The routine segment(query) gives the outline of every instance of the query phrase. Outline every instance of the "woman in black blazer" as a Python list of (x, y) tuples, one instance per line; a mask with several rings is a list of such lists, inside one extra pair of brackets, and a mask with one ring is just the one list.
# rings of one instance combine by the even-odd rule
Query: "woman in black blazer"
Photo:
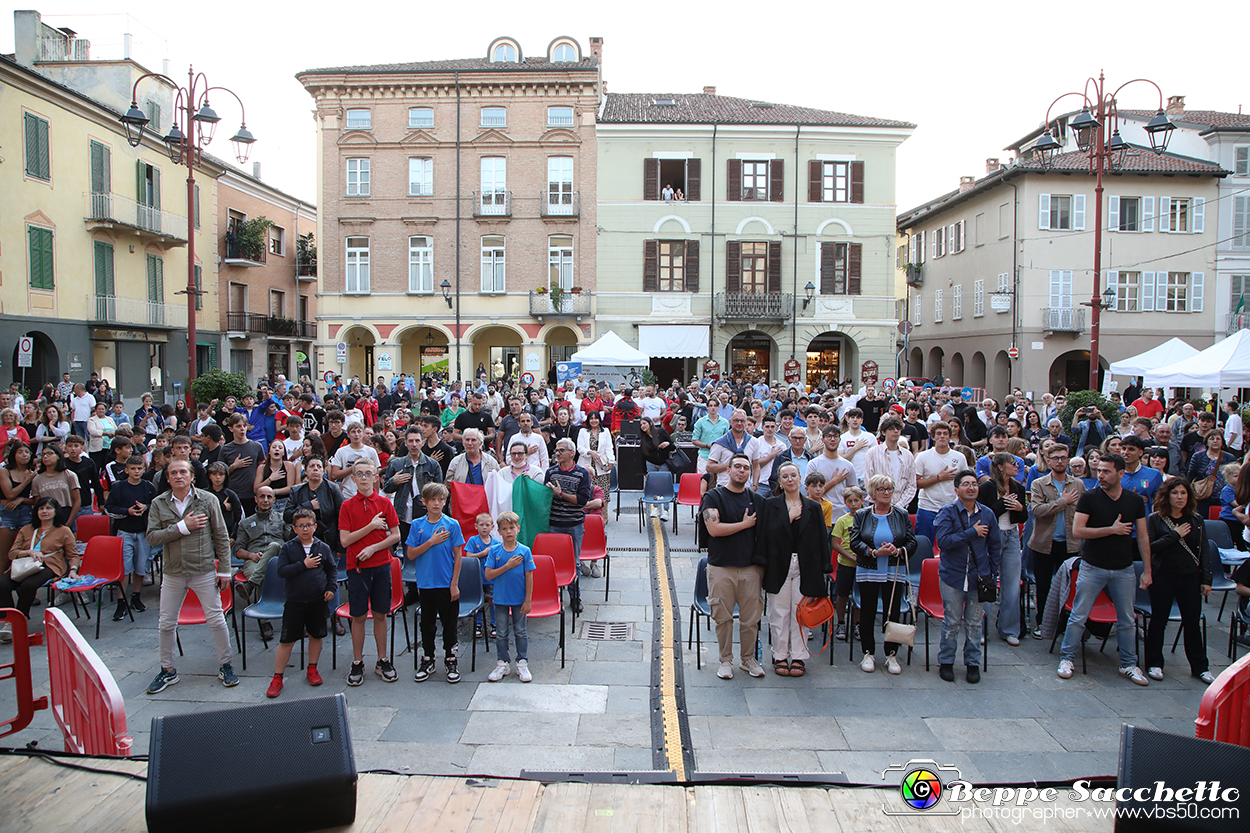
[[(869, 502), (855, 514), (850, 543), (857, 559), (856, 580), (859, 588), (861, 605), (860, 636), (864, 657), (859, 667), (868, 674), (875, 670), (875, 619), (879, 599), (885, 599), (886, 618), (892, 622), (901, 623), (901, 604), (909, 590), (908, 559), (916, 554), (917, 542), (908, 513), (902, 508), (891, 506), (895, 482), (888, 475), (876, 474), (866, 483)], [(888, 641), (885, 646), (887, 672), (896, 675), (902, 672), (895, 655), (900, 645)]]
[(1210, 595), (1212, 579), (1204, 517), (1197, 509), (1198, 503), (1192, 485), (1183, 478), (1171, 477), (1166, 480), (1156, 494), (1153, 513), (1147, 519), (1147, 530), (1150, 541), (1152, 582), (1148, 588), (1152, 611), (1145, 638), (1145, 662), (1148, 678), (1158, 681), (1163, 679), (1165, 633), (1174, 601), (1180, 613), (1186, 653), (1192, 676), (1209, 685), (1213, 680), (1200, 627), (1200, 617), (1203, 599)]
[(778, 676), (802, 677), (805, 673), (805, 660), (810, 658), (806, 631), (796, 620), (796, 607), (803, 597), (827, 597), (827, 574), (831, 572), (832, 547), (821, 504), (803, 495), (801, 474), (796, 464), (787, 461), (779, 468), (777, 494), (765, 500), (758, 524), (757, 540), (757, 561), (764, 565), (763, 588), (769, 595), (769, 618), (774, 669)]

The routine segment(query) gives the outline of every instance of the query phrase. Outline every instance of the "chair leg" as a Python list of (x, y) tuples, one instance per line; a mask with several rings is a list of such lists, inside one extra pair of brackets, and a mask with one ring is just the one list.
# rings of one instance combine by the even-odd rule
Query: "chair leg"
[(561, 668), (564, 669), (566, 660), (565, 655), (564, 614), (563, 607), (561, 607), (560, 616), (559, 639), (559, 644), (561, 656)]
[(605, 603), (607, 603), (610, 584), (610, 554), (605, 552), (604, 563), (605, 591)]
[[(475, 636), (471, 638), (471, 672), (475, 672), (476, 658), (476, 646), (477, 640)], [(486, 631), (486, 624), (484, 621), (483, 632), (485, 636)]]
[[(243, 671), (247, 671), (247, 661), (246, 638), (246, 626), (242, 636), (242, 648), (241, 652), (242, 658), (242, 667)], [(262, 640), (263, 638), (263, 631), (262, 633)]]
[(330, 633), (332, 641), (332, 670), (337, 670), (337, 633), (334, 626), (334, 623), (338, 618), (336, 614), (330, 626)]
[(931, 666), (930, 659), (931, 655), (930, 650), (930, 639), (929, 622), (930, 618), (926, 612), (924, 622), (925, 620), (925, 635), (926, 657), (926, 672), (931, 671)]
[(701, 629), (697, 627), (699, 617), (699, 613), (692, 607), (691, 631), (696, 641), (697, 645), (695, 649), (696, 657), (696, 671), (701, 670)]
[(102, 610), (103, 588), (99, 588), (96, 593), (97, 597), (96, 637), (97, 641), (100, 636), (100, 627), (102, 615)]
[(183, 656), (184, 652), (180, 640), (180, 636), (176, 629), (175, 634), (177, 647), (179, 652), (179, 656)]

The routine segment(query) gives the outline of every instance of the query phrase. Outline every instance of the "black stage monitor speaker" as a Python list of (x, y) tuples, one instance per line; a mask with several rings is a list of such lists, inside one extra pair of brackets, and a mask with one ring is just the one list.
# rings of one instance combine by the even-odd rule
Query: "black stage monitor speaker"
[(618, 438), (623, 439), (636, 439), (640, 437), (640, 420), (632, 420), (626, 419), (621, 421), (618, 433)]
[(1250, 813), (1250, 748), (1125, 725), (1122, 730), (1117, 792), (1128, 800), (1116, 801), (1117, 812), (1115, 830), (1122, 831), (1209, 831), (1222, 833), (1245, 829)]
[(146, 802), (147, 826), (150, 833), (218, 833), (247, 830), (307, 831), (352, 824), (355, 819), (357, 774), (349, 734), (345, 696), (339, 695), (161, 717), (152, 720)]

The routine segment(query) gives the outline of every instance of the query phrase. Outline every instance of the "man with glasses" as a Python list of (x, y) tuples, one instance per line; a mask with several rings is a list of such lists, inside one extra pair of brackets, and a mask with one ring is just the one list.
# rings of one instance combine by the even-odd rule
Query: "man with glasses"
[(759, 450), (757, 440), (746, 431), (747, 421), (745, 412), (739, 409), (732, 411), (729, 421), (730, 430), (711, 444), (706, 470), (710, 474), (717, 474), (717, 486), (725, 486), (729, 481), (728, 464), (733, 455), (744, 454), (752, 460), (751, 475), (748, 488), (754, 488), (759, 478)]
[(400, 540), (398, 516), (390, 500), (376, 492), (377, 466), (371, 459), (361, 457), (352, 463), (350, 476), (355, 485), (355, 494), (345, 499), (339, 511), (340, 542), (345, 547), (353, 657), (347, 680), (349, 686), (361, 686), (364, 678), (363, 654), (366, 616), (372, 609), (374, 634), (378, 657), (374, 671), (386, 682), (396, 682), (398, 676), (387, 654), (387, 623), (392, 595), (391, 578), (391, 547)]
[[(589, 565), (581, 565), (580, 553), (584, 531), (585, 507), (592, 497), (592, 486), (589, 472), (575, 463), (577, 447), (572, 439), (564, 438), (555, 443), (555, 463), (546, 470), (543, 481), (554, 493), (550, 511), (549, 532), (571, 535), (574, 546), (575, 562), (581, 575), (590, 576)], [(572, 610), (576, 613), (582, 613), (579, 580), (576, 576), (569, 590)]]
[(767, 488), (760, 493), (766, 496), (771, 495), (776, 492), (780, 467), (787, 462), (793, 462), (799, 467), (801, 479), (805, 480), (809, 463), (815, 456), (806, 449), (806, 434), (803, 428), (795, 426), (790, 429), (788, 437), (790, 446), (773, 460), (767, 483)]
[(1069, 450), (1065, 444), (1052, 444), (1042, 454), (1049, 471), (1031, 483), (1030, 507), (1034, 522), (1033, 533), (1028, 545), (1033, 553), (1033, 563), (1037, 590), (1036, 629), (1032, 632), (1035, 638), (1041, 638), (1040, 628), (1054, 574), (1065, 560), (1080, 551), (1080, 542), (1073, 533), (1076, 506), (1085, 489), (1082, 480), (1068, 474)]

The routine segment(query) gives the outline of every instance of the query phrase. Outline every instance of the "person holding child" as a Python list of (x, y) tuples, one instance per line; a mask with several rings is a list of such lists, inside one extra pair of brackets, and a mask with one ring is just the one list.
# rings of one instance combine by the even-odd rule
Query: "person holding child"
[(295, 644), (300, 641), (306, 631), (309, 637), (308, 658), (306, 677), (310, 686), (320, 686), (323, 681), (317, 669), (323, 641), (327, 633), (328, 604), (335, 596), (337, 570), (334, 556), (328, 545), (315, 537), (317, 526), (316, 514), (310, 508), (299, 508), (294, 511), (294, 530), (297, 537), (284, 543), (277, 556), (277, 577), (285, 581), (285, 600), (279, 645), (276, 651), (274, 676), (265, 695), (270, 698), (278, 697), (283, 687), (283, 676)]
[(494, 582), (494, 614), (499, 624), (499, 634), (497, 640), (497, 666), (488, 676), (488, 681), (497, 682), (510, 673), (509, 641), (511, 636), (516, 636), (516, 669), (520, 682), (527, 683), (533, 679), (527, 663), (528, 639), (526, 629), (527, 617), (531, 608), (533, 588), (533, 572), (536, 568), (530, 548), (517, 542), (521, 519), (515, 512), (505, 512), (499, 516), (498, 527), (502, 542), (496, 542), (486, 554), (484, 563), (486, 580)]

